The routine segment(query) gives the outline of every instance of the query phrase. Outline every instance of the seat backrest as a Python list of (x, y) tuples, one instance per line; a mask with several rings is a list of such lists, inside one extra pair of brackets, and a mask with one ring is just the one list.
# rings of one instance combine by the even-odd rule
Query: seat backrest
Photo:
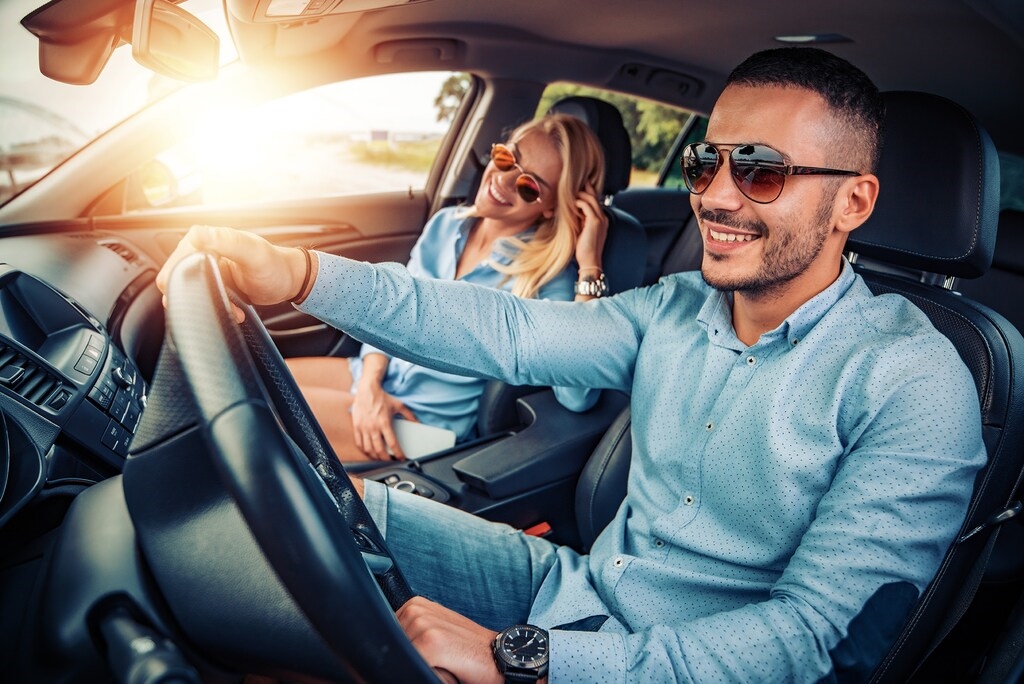
[[(614, 105), (596, 98), (573, 96), (557, 102), (549, 109), (549, 113), (564, 113), (581, 119), (592, 129), (602, 146), (606, 162), (605, 185), (606, 198), (628, 185), (632, 164), (630, 140), (619, 111)], [(611, 294), (637, 287), (643, 283), (647, 249), (645, 232), (642, 225), (629, 213), (609, 206), (606, 201), (604, 208), (609, 223), (602, 258), (602, 264)], [(478, 435), (490, 435), (513, 428), (520, 422), (514, 404), (518, 398), (543, 389), (538, 387), (509, 385), (498, 381), (490, 381), (485, 386), (478, 411), (477, 428)]]
[(693, 216), (688, 191), (663, 186), (649, 187), (630, 187), (613, 197), (613, 206), (632, 214), (639, 220), (644, 229), (647, 239), (647, 256), (643, 285), (655, 284), (666, 272), (669, 258), (682, 237)]
[(664, 257), (662, 264), (662, 276), (686, 271), (699, 270), (702, 264), (704, 249), (704, 245), (697, 219), (692, 213), (684, 225), (680, 233)]
[(602, 529), (610, 523), (625, 497), (632, 449), (630, 408), (626, 407), (608, 428), (581, 472), (577, 485), (575, 497), (575, 512), (581, 549), (587, 552)]
[(643, 284), (653, 284), (662, 274), (662, 260), (691, 213), (688, 201), (688, 193), (661, 188), (631, 188), (626, 193), (632, 169), (632, 154), (630, 137), (623, 124), (621, 114), (615, 106), (598, 98), (583, 96), (570, 96), (555, 103), (548, 111), (565, 113), (586, 121), (602, 142), (609, 168), (606, 175), (605, 192), (612, 210), (624, 212), (635, 218), (642, 212), (646, 218), (640, 222), (647, 240)]
[(1000, 213), (995, 252), (992, 265), (988, 272), (980, 277), (972, 279), (963, 279), (957, 283), (956, 289), (965, 295), (996, 310), (1007, 318), (1020, 331), (1024, 331), (1024, 297), (1007, 295), (1011, 293), (1024, 293), (1024, 212), (1007, 209)]
[[(882, 190), (872, 217), (852, 234), (848, 243), (849, 257), (875, 293), (897, 292), (914, 302), (953, 343), (973, 375), (979, 395), (983, 433), (989, 459), (978, 475), (961, 534), (984, 525), (1000, 512), (1011, 508), (1019, 497), (1024, 461), (1024, 339), (1007, 319), (989, 307), (945, 288), (956, 280), (983, 277), (992, 262), (998, 224), (999, 166), (996, 150), (987, 133), (967, 111), (949, 100), (921, 93), (886, 92), (886, 141), (878, 174)], [(906, 682), (957, 620), (957, 613), (970, 602), (977, 585), (971, 576), (980, 577), (985, 563), (1016, 564), (1015, 572), (1024, 573), (1024, 553), (998, 545), (1000, 526), (994, 525), (951, 545), (933, 581), (923, 595), (874, 676), (876, 682)]]
[[(999, 197), (998, 163), (995, 149), (987, 134), (967, 111), (945, 99), (921, 93), (886, 92), (886, 141), (878, 174), (882, 190), (873, 216), (850, 236), (848, 256), (875, 294), (897, 292), (914, 302), (953, 343), (973, 375), (980, 400), (984, 439), (989, 459), (977, 477), (960, 540), (951, 545), (932, 583), (922, 595), (874, 676), (873, 682), (907, 682), (920, 666), (973, 595), (972, 573), (982, 572), (986, 560), (1019, 580), (1024, 579), (1024, 556), (1012, 535), (999, 537), (1000, 525), (987, 524), (1019, 500), (1024, 464), (1024, 343), (1018, 330), (997, 312), (941, 285), (959, 278), (981, 277), (990, 264), (995, 243)], [(629, 457), (628, 429), (617, 420), (583, 471), (575, 497), (581, 538), (586, 546), (611, 519), (617, 507), (608, 503), (625, 494)], [(983, 531), (967, 537), (967, 532), (979, 527)]]

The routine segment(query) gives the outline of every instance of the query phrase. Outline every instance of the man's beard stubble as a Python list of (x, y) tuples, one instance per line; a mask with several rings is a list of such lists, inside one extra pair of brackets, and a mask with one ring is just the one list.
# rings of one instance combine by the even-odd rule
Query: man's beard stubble
[[(702, 275), (706, 283), (715, 289), (726, 292), (740, 292), (753, 299), (763, 299), (772, 297), (784, 290), (787, 284), (806, 270), (819, 255), (831, 231), (829, 223), (835, 198), (825, 194), (809, 225), (781, 232), (770, 230), (766, 224), (760, 221), (747, 221), (739, 220), (729, 212), (700, 209), (698, 216), (702, 222), (709, 221), (757, 235), (768, 245), (763, 253), (759, 269), (752, 275), (740, 275), (733, 277), (713, 275), (709, 277), (707, 269), (702, 268)], [(703, 258), (724, 261), (729, 258), (712, 254), (705, 250)]]

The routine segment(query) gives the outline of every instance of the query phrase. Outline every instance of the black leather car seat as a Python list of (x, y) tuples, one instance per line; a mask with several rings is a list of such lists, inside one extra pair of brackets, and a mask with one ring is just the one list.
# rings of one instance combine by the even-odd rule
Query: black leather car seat
[(996, 310), (1010, 320), (1019, 331), (1024, 331), (1024, 297), (1011, 295), (1024, 293), (1024, 212), (1005, 208), (1000, 214), (995, 252), (991, 268), (981, 277), (973, 279), (964, 279), (957, 282), (956, 289), (965, 295)]
[[(956, 347), (974, 376), (980, 400), (983, 431), (989, 462), (979, 473), (960, 538), (948, 551), (933, 582), (923, 594), (871, 681), (907, 683), (918, 670), (918, 681), (954, 681), (936, 677), (940, 668), (919, 668), (968, 605), (987, 570), (1020, 581), (1024, 576), (1024, 555), (1017, 530), (1024, 462), (1024, 339), (1002, 314), (946, 288), (956, 280), (981, 277), (991, 264), (996, 235), (999, 194), (998, 160), (992, 141), (971, 115), (953, 102), (924, 93), (887, 92), (886, 140), (879, 171), (881, 194), (873, 216), (850, 236), (848, 255), (875, 293), (898, 292), (917, 304)], [(625, 493), (630, 449), (628, 412), (623, 412), (608, 431), (583, 471), (576, 492), (576, 511), (582, 545), (588, 548), (594, 537), (613, 517)]]
[[(587, 123), (600, 142), (604, 152), (606, 165), (604, 189), (605, 199), (604, 210), (609, 222), (602, 261), (611, 294), (638, 287), (643, 281), (647, 249), (645, 232), (638, 220), (626, 212), (609, 206), (610, 197), (628, 185), (632, 167), (631, 144), (620, 113), (614, 105), (596, 98), (573, 96), (557, 102), (549, 109), (549, 113), (562, 113), (577, 117)], [(480, 401), (476, 431), (482, 436), (495, 434), (514, 428), (521, 421), (514, 405), (518, 398), (545, 388), (512, 385), (497, 381), (490, 381), (486, 385)]]
[(601, 530), (611, 521), (625, 497), (632, 449), (630, 408), (621, 411), (605, 433), (581, 472), (576, 488), (575, 511), (581, 550), (588, 551)]
[(988, 568), (1024, 577), (1024, 560), (1015, 535), (1001, 533), (1019, 525), (1020, 488), (1024, 463), (1024, 341), (1016, 328), (1000, 313), (950, 289), (957, 280), (983, 277), (992, 263), (998, 226), (999, 186), (998, 156), (989, 136), (969, 113), (953, 102), (924, 93), (887, 92), (887, 138), (879, 176), (883, 190), (873, 217), (852, 234), (848, 247), (859, 270), (875, 293), (897, 292), (911, 299), (954, 344), (974, 376), (979, 395), (988, 462), (979, 473), (960, 539), (950, 547), (935, 578), (919, 601), (872, 682), (906, 682), (918, 671), (919, 682), (948, 674), (943, 666), (921, 665), (967, 608)]

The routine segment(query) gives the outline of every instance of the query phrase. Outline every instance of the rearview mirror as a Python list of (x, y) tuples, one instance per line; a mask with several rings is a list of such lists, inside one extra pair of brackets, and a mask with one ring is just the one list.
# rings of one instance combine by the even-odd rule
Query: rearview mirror
[(120, 0), (98, 0), (84, 3), (65, 0), (52, 0), (24, 17), (21, 22), (24, 28), (39, 39), (39, 66), (41, 74), (61, 82), (76, 85), (88, 85), (96, 80), (115, 48), (128, 40), (127, 32), (131, 22), (131, 4)]
[(167, 0), (137, 0), (135, 10), (131, 42), (133, 58), (140, 64), (160, 74), (181, 80), (194, 81), (212, 80), (217, 76), (219, 64), (219, 39), (216, 33), (195, 16)]

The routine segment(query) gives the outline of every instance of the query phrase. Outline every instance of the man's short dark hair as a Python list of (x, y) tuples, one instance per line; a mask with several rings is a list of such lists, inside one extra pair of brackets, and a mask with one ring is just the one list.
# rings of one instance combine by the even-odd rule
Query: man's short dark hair
[[(727, 85), (795, 87), (818, 93), (849, 128), (857, 140), (865, 145), (860, 154), (844, 155), (853, 159), (865, 157), (870, 167), (856, 170), (874, 172), (877, 168), (883, 139), (884, 103), (877, 87), (864, 72), (847, 61), (825, 50), (807, 47), (787, 47), (766, 50), (753, 54), (734, 69), (727, 79)], [(861, 146), (851, 140), (851, 145)]]

